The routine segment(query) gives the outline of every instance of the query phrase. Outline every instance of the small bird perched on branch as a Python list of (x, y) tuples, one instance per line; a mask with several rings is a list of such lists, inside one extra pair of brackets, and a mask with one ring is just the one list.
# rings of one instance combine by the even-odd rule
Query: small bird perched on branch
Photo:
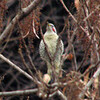
[[(41, 40), (39, 48), (39, 52), (42, 59), (47, 63), (47, 67), (48, 71), (47, 72), (50, 76), (51, 77), (53, 71), (52, 70), (52, 66), (54, 67), (54, 71), (58, 77), (60, 75), (61, 67), (61, 57), (63, 53), (64, 49), (64, 46), (62, 41), (57, 34), (57, 32), (55, 26), (51, 23), (47, 23), (46, 31), (44, 35), (42, 40)], [(53, 62), (53, 65), (52, 64)]]

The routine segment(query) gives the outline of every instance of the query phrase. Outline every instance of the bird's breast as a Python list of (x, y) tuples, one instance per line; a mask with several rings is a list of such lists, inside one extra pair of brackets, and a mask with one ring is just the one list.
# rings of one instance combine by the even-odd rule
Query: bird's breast
[(48, 50), (51, 56), (54, 56), (56, 49), (57, 42), (58, 38), (58, 35), (52, 34), (54, 35), (45, 35), (44, 38), (46, 45), (47, 43)]

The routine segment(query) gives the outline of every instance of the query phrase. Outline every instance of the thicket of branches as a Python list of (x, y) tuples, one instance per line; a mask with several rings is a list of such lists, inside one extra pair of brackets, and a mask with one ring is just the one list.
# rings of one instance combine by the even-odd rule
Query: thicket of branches
[[(100, 0), (78, 0), (70, 1), (72, 0), (67, 0), (68, 2), (61, 0), (1, 0), (0, 3), (0, 100), (21, 100), (25, 99), (30, 100), (36, 99), (37, 100), (43, 100), (47, 99), (52, 100), (58, 99), (56, 100), (99, 100), (100, 98), (100, 40)], [(41, 39), (43, 39), (42, 32), (44, 33), (46, 30), (46, 22), (48, 21), (52, 22), (57, 28), (57, 32), (61, 38), (64, 43), (64, 53), (62, 56), (63, 63), (62, 66), (62, 77), (51, 76), (57, 78), (57, 80), (51, 80), (51, 82), (47, 83), (44, 82), (43, 78), (47, 71), (47, 67), (44, 61), (40, 58), (39, 51), (39, 44)]]

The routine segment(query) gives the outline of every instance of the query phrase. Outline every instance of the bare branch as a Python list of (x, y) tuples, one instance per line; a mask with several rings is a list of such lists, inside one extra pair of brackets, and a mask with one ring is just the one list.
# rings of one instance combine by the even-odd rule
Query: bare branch
[(74, 60), (73, 58), (74, 62), (75, 70), (79, 69), (78, 68), (76, 58), (76, 56), (73, 44), (72, 45), (72, 51), (74, 56)]
[(36, 89), (32, 89), (24, 90), (20, 90), (7, 92), (0, 92), (0, 97), (3, 96), (10, 96), (19, 95), (23, 95), (27, 94), (25, 95), (32, 94), (38, 92), (38, 91), (37, 87)]
[(74, 38), (76, 34), (77, 28), (76, 28), (73, 33), (70, 39), (70, 42), (69, 44), (68, 42), (68, 44), (67, 49), (66, 47), (65, 53), (62, 60), (65, 61), (66, 59), (66, 55), (67, 55), (71, 45), (70, 44), (71, 43), (72, 45)]
[[(37, 70), (31, 58), (29, 49), (28, 48), (23, 38), (22, 38), (22, 41), (26, 51), (26, 54), (32, 67), (36, 72), (37, 74)], [(21, 34), (22, 37), (23, 37), (23, 32), (21, 30), (20, 24), (19, 26)]]
[(23, 56), (21, 48), (19, 48), (19, 52), (23, 63), (24, 65), (28, 70), (28, 71), (33, 78), (34, 82), (36, 82), (35, 78), (31, 70), (28, 65), (27, 65)]
[(83, 98), (86, 91), (87, 89), (88, 91), (88, 89), (92, 84), (93, 83), (95, 78), (98, 76), (99, 76), (100, 72), (100, 64), (97, 70), (94, 74), (92, 78), (90, 80), (86, 85), (83, 90), (79, 95), (79, 98)]
[(67, 97), (65, 96), (64, 95), (61, 91), (57, 90), (59, 91), (56, 91), (49, 95), (49, 99), (50, 98), (57, 94), (58, 95), (63, 99), (61, 100), (67, 100)]
[(91, 12), (88, 16), (83, 19), (83, 21), (86, 21), (91, 15), (92, 17), (92, 13), (93, 14), (98, 10), (100, 9), (100, 5), (98, 5), (95, 10)]
[(14, 25), (18, 22), (17, 21), (21, 20), (21, 19), (29, 14), (32, 10), (37, 9), (35, 8), (39, 5), (40, 1), (43, 1), (41, 0), (35, 0), (27, 7), (22, 9), (22, 11), (19, 11), (21, 12), (17, 14), (9, 24), (0, 36), (0, 44), (2, 44), (2, 43), (6, 38), (9, 34), (9, 32), (13, 25)]
[[(0, 96), (4, 96), (4, 97), (8, 96), (21, 95), (26, 95), (36, 93), (38, 92), (38, 89), (36, 88), (34, 89), (30, 89), (24, 90), (20, 90), (7, 92), (0, 92)], [(49, 98), (55, 96), (53, 95), (58, 94), (63, 100), (67, 100), (66, 96), (64, 96), (62, 92), (58, 90), (54, 92), (49, 95)]]
[(67, 98), (62, 92), (58, 90), (57, 93), (63, 100), (67, 100)]
[(0, 53), (0, 58), (6, 62), (12, 67), (24, 75), (29, 79), (33, 81), (33, 79), (29, 74), (24, 71), (18, 66), (16, 65), (8, 59), (1, 54)]
[(93, 63), (90, 68), (87, 69), (84, 73), (83, 75), (82, 73), (82, 78), (84, 76), (90, 71), (94, 68), (96, 68), (100, 63), (100, 61), (97, 62), (97, 63), (93, 65)]
[(18, 40), (23, 38), (23, 39), (27, 37), (29, 34), (29, 30), (25, 35), (12, 38), (8, 39), (7, 38), (4, 42), (10, 41), (9, 42)]
[(82, 61), (77, 70), (78, 71), (79, 71), (84, 63), (84, 61), (87, 59), (85, 59), (89, 49), (91, 45), (91, 43), (95, 33), (92, 33), (91, 38), (87, 47), (85, 51), (85, 53)]
[(37, 34), (36, 32), (34, 19), (33, 18), (32, 25), (33, 29), (32, 27), (33, 32), (38, 39), (40, 39), (40, 38)]
[(69, 14), (75, 22), (76, 22), (83, 31), (85, 34), (86, 32), (86, 34), (89, 38), (89, 33), (85, 30), (87, 29), (85, 29), (80, 25), (78, 23), (78, 22), (74, 16), (73, 16), (64, 3), (63, 0), (60, 0), (60, 1), (65, 9)]

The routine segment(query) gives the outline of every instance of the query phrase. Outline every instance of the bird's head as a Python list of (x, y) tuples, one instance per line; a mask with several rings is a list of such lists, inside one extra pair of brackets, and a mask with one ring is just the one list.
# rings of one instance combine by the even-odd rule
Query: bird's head
[(51, 23), (47, 22), (47, 25), (46, 30), (50, 32), (57, 33), (55, 26)]

